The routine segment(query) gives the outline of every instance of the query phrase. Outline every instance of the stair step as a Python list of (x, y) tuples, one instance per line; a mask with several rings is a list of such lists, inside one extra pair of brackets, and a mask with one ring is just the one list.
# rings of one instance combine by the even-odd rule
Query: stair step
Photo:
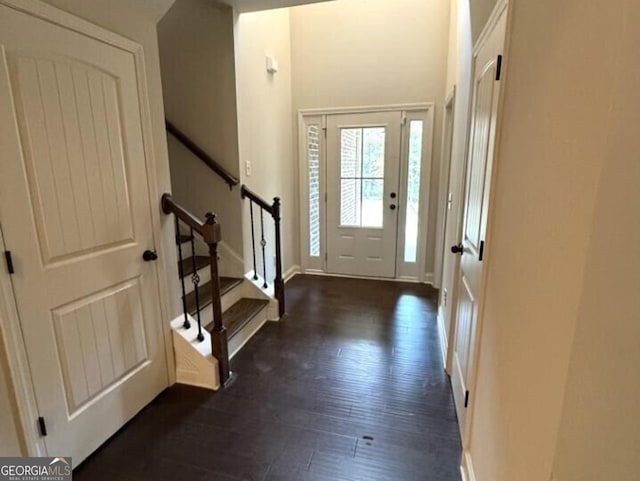
[(191, 235), (187, 235), (181, 234), (183, 235), (178, 235), (176, 239), (178, 243), (183, 244), (189, 242), (193, 239), (193, 236)]
[[(193, 261), (190, 256), (182, 261), (183, 277), (190, 276), (193, 272)], [(196, 269), (198, 270), (205, 267), (210, 265), (210, 256), (195, 256)], [(179, 270), (181, 265), (178, 265)]]
[[(211, 282), (208, 282), (199, 286), (198, 291), (201, 310), (212, 303)], [(243, 282), (243, 278), (224, 277), (220, 277), (221, 296), (225, 294)], [(195, 291), (186, 294), (187, 312), (193, 316), (196, 314), (197, 308), (196, 306)]]
[[(269, 304), (269, 301), (261, 299), (242, 298), (229, 308), (223, 315), (223, 324), (227, 330), (227, 338), (229, 339), (237, 333), (266, 306)], [(213, 323), (211, 323), (205, 327), (210, 332), (213, 327)]]

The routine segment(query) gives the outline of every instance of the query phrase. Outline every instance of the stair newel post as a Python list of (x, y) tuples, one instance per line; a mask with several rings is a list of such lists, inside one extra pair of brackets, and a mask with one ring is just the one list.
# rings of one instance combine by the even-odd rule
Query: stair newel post
[(273, 201), (272, 210), (272, 215), (274, 220), (275, 230), (275, 267), (276, 273), (274, 281), (274, 293), (279, 305), (279, 316), (282, 317), (285, 312), (284, 282), (282, 272), (281, 234), (281, 202), (279, 197), (275, 197)]
[(176, 241), (178, 249), (179, 259), (179, 263), (178, 263), (182, 294), (182, 302), (184, 317), (183, 328), (188, 330), (191, 326), (188, 317), (186, 297), (186, 290), (184, 276), (184, 261), (183, 256), (181, 236), (179, 220), (177, 216), (175, 216), (175, 221)]
[(211, 276), (211, 293), (213, 317), (213, 328), (211, 332), (212, 352), (214, 356), (218, 361), (220, 382), (223, 387), (230, 377), (230, 365), (227, 338), (227, 331), (223, 324), (222, 315), (221, 290), (218, 266), (218, 243), (221, 239), (220, 226), (216, 221), (215, 215), (211, 213), (207, 213), (203, 233), (204, 240), (208, 245), (209, 249)]

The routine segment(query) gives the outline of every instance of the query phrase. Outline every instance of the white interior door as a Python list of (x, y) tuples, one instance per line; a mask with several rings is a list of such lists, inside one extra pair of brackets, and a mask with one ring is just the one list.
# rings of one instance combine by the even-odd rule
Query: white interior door
[(399, 183), (401, 112), (380, 112), (374, 113), (331, 115), (327, 118), (327, 267), (329, 273), (378, 277), (395, 277), (398, 218), (398, 187)]
[(475, 71), (470, 145), (466, 173), (463, 233), (461, 244), (451, 249), (462, 252), (457, 280), (456, 319), (452, 374), (452, 384), (461, 432), (464, 437), (470, 381), (473, 375), (480, 293), (481, 289), (483, 252), (490, 192), (491, 174), (496, 132), (496, 122), (500, 84), (498, 73), (504, 44), (506, 21), (506, 13), (502, 17), (475, 57)]
[(72, 456), (77, 465), (168, 385), (156, 268), (155, 264), (142, 262), (142, 251), (154, 248), (151, 214), (135, 60), (132, 53), (5, 6), (0, 6), (0, 218), (8, 250), (12, 251), (15, 270), (12, 281), (38, 407), (47, 424), (46, 448), (50, 455)]

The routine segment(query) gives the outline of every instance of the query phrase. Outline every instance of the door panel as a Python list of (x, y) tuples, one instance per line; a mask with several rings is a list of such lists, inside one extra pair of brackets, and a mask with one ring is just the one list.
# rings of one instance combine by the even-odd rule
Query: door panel
[(400, 138), (401, 112), (385, 112), (368, 114), (330, 115), (327, 121), (328, 134), (327, 145), (328, 154), (327, 171), (327, 271), (333, 273), (382, 277), (395, 277), (397, 226), (397, 199), (399, 180)]
[(506, 10), (475, 58), (475, 71), (469, 151), (466, 173), (464, 215), (462, 243), (463, 251), (457, 275), (457, 291), (455, 311), (456, 318), (453, 359), (452, 385), (461, 432), (464, 439), (467, 409), (468, 393), (474, 372), (474, 366), (478, 327), (478, 299), (481, 291), (483, 263), (481, 257), (482, 244), (485, 238), (495, 140), (500, 83), (497, 77), (498, 59), (503, 50), (506, 27)]
[(71, 456), (78, 464), (169, 384), (164, 351), (156, 265), (142, 262), (142, 251), (154, 247), (147, 173), (142, 134), (137, 71), (132, 53), (0, 5), (0, 148), (4, 155), (0, 168), (0, 215), (7, 246), (13, 253), (16, 269), (13, 285), (39, 411), (47, 421), (48, 435), (44, 440), (49, 454)]
[(15, 89), (20, 92), (19, 98), (22, 109), (23, 132), (43, 132), (43, 135), (28, 137), (27, 171), (36, 224), (39, 232), (39, 242), (45, 264), (66, 258), (132, 241), (133, 230), (123, 154), (119, 108), (120, 99), (116, 86), (117, 78), (78, 61), (17, 56), (14, 62), (16, 73)]

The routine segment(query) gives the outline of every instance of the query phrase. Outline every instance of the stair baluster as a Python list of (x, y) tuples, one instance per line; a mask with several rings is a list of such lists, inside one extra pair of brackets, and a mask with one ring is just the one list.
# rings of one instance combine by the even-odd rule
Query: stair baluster
[(184, 321), (183, 325), (184, 329), (189, 329), (191, 326), (188, 315), (187, 309), (186, 294), (186, 290), (184, 278), (184, 273), (182, 243), (180, 227), (180, 222), (177, 216), (175, 219), (176, 243), (177, 244), (179, 256), (179, 261), (178, 266), (181, 285), (182, 295), (182, 302), (184, 317)]
[(202, 332), (201, 313), (201, 309), (199, 295), (199, 288), (200, 278), (198, 271), (196, 260), (195, 243), (195, 238), (193, 228), (191, 228), (190, 231), (191, 241), (190, 239), (192, 254), (191, 252), (192, 270), (192, 275), (191, 279), (194, 286), (194, 293), (196, 305), (196, 316), (198, 327), (198, 334), (197, 338), (199, 342), (202, 342), (205, 338)]
[(260, 242), (262, 250), (263, 272), (263, 280), (262, 289), (268, 288), (266, 261), (266, 242), (264, 226), (264, 212), (268, 213), (273, 218), (274, 224), (275, 277), (273, 280), (275, 297), (278, 301), (279, 316), (282, 317), (285, 312), (285, 288), (282, 270), (281, 229), (281, 199), (275, 196), (271, 205), (254, 192), (249, 189), (246, 185), (242, 185), (241, 190), (241, 195), (243, 199), (249, 198), (250, 206), (252, 244), (254, 267), (254, 280), (258, 280), (255, 246), (255, 234), (253, 208), (254, 203), (260, 210), (260, 217), (261, 237)]
[(260, 243), (262, 248), (262, 252), (263, 274), (263, 289), (266, 289), (268, 286), (267, 282), (266, 269), (266, 241), (264, 231), (264, 210), (260, 209), (261, 233), (261, 239)]
[(257, 267), (256, 257), (255, 240), (255, 231), (254, 222), (253, 207), (253, 203), (250, 199), (249, 206), (250, 204), (250, 211), (251, 231), (252, 243), (253, 265), (253, 272), (254, 270), (253, 280), (258, 280)]

